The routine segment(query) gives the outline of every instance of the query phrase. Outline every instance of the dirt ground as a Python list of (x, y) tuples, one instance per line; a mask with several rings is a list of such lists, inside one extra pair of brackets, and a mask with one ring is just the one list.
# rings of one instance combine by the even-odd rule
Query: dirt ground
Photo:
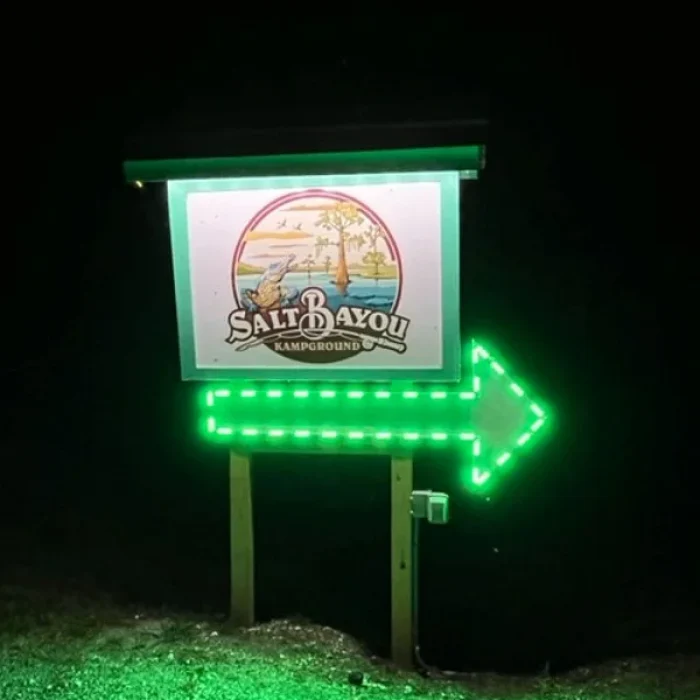
[(624, 659), (579, 669), (562, 676), (513, 677), (494, 674), (471, 674), (427, 677), (393, 668), (390, 664), (367, 654), (355, 640), (333, 629), (297, 620), (280, 620), (242, 630), (229, 630), (221, 620), (133, 610), (69, 601), (56, 610), (5, 590), (0, 611), (0, 697), (4, 700), (197, 700), (201, 699), (242, 700), (331, 700), (362, 697), (443, 699), (578, 700), (697, 700), (700, 696), (700, 656)]

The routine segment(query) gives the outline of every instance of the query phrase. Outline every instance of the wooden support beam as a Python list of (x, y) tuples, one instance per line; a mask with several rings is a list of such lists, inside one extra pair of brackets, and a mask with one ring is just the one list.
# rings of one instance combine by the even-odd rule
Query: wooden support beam
[(413, 598), (411, 497), (413, 489), (413, 461), (411, 457), (392, 457), (391, 466), (391, 591), (392, 608), (391, 615), (392, 637), (391, 647), (392, 659), (398, 666), (408, 669), (412, 667), (414, 647), (412, 617)]
[(235, 626), (253, 626), (255, 615), (254, 576), (254, 545), (251, 474), (251, 460), (249, 455), (244, 455), (231, 451), (229, 466), (230, 481), (229, 485), (230, 501), (230, 558), (231, 578), (230, 621)]

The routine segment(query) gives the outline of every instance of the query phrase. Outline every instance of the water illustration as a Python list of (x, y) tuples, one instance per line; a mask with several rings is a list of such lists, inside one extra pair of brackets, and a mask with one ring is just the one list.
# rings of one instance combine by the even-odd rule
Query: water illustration
[(310, 277), (304, 272), (295, 271), (287, 274), (284, 278), (284, 286), (280, 287), (280, 303), (269, 305), (256, 303), (260, 297), (256, 293), (258, 281), (264, 283), (263, 278), (251, 276), (249, 282), (243, 277), (239, 278), (239, 292), (242, 303), (249, 311), (270, 310), (296, 304), (302, 290), (309, 287), (323, 288), (328, 300), (328, 307), (335, 312), (341, 305), (358, 307), (390, 313), (397, 295), (398, 283), (396, 279), (373, 279), (357, 277), (345, 288), (338, 287), (334, 276), (326, 273), (316, 273)]

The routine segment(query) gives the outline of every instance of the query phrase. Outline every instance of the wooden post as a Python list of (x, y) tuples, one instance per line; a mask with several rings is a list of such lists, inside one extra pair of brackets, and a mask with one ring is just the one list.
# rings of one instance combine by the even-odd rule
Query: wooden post
[(251, 477), (251, 457), (231, 451), (229, 467), (230, 481), (229, 485), (230, 503), (230, 568), (231, 574), (230, 595), (230, 621), (235, 626), (251, 626), (254, 622), (254, 546)]
[(392, 610), (391, 615), (392, 637), (392, 660), (401, 668), (412, 668), (414, 647), (412, 617), (412, 592), (413, 582), (412, 573), (411, 498), (413, 487), (413, 461), (411, 457), (392, 457), (391, 466), (391, 560)]

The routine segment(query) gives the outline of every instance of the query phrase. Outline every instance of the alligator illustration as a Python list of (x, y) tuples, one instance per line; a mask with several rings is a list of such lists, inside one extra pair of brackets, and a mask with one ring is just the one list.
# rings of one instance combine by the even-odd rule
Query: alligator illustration
[(295, 288), (282, 286), (281, 282), (290, 270), (296, 256), (291, 254), (280, 261), (271, 264), (261, 277), (255, 289), (243, 289), (243, 303), (251, 310), (271, 311), (293, 303), (299, 293)]

